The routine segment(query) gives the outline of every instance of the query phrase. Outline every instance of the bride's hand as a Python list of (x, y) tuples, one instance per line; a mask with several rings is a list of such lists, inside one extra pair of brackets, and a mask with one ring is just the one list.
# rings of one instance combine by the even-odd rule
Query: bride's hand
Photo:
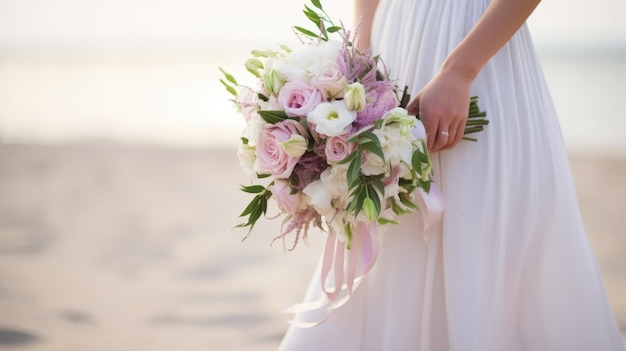
[(453, 71), (440, 71), (415, 97), (409, 104), (407, 108), (409, 113), (419, 115), (425, 127), (427, 134), (427, 141), (430, 152), (436, 152), (454, 147), (463, 137), (468, 114), (470, 99), (470, 90), (471, 80)]

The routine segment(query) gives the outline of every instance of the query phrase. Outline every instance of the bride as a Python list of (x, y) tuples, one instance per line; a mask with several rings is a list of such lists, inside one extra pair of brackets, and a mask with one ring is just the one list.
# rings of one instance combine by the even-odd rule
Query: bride
[[(336, 310), (323, 325), (306, 329), (290, 326), (281, 345), (280, 350), (481, 350), (624, 350), (620, 333), (608, 304), (600, 272), (583, 228), (567, 156), (554, 107), (525, 22), (540, 0), (380, 0), (356, 0), (356, 15), (362, 16), (359, 44), (364, 49), (371, 45), (374, 54), (380, 54), (399, 86), (407, 85), (413, 89), (409, 111), (420, 115), (428, 132), (428, 145), (433, 157), (435, 178), (446, 199), (444, 216), (433, 237), (426, 241), (420, 236), (418, 218), (404, 218), (401, 225), (393, 227), (381, 237), (379, 260), (347, 304)], [(462, 141), (470, 95), (479, 95), (481, 109), (488, 111), (490, 124), (475, 143)], [(316, 273), (304, 301), (315, 301), (323, 297)], [(304, 312), (295, 318), (310, 319)]]

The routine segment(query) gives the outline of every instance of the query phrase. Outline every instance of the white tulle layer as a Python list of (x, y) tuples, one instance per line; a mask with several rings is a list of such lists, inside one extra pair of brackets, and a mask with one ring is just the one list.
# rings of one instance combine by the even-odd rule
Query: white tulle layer
[[(436, 236), (427, 245), (421, 238), (417, 217), (404, 217), (402, 224), (381, 235), (380, 257), (373, 270), (346, 305), (335, 311), (325, 324), (309, 329), (289, 328), (280, 350), (423, 350), (494, 350), (624, 350), (621, 337), (607, 300), (601, 276), (581, 221), (574, 187), (556, 113), (527, 28), (523, 27), (485, 66), (472, 86), (472, 95), (478, 95), (480, 108), (488, 112), (490, 124), (478, 137), (478, 143), (462, 142), (458, 147), (435, 155), (435, 175), (446, 198), (444, 218)], [(489, 0), (382, 0), (375, 18), (372, 47), (383, 59), (400, 86), (408, 85), (414, 94), (432, 78), (445, 58), (484, 13)], [(305, 301), (314, 301), (322, 298), (317, 271), (306, 294)], [(314, 320), (316, 316), (309, 314), (297, 318)]]

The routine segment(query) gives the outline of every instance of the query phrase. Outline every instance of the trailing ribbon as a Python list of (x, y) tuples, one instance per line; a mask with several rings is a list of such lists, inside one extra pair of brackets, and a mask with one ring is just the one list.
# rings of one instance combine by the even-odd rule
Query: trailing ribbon
[[(310, 328), (324, 323), (329, 317), (332, 311), (344, 305), (358, 287), (367, 273), (372, 269), (378, 256), (379, 248), (378, 227), (376, 222), (358, 222), (351, 243), (352, 248), (348, 249), (345, 242), (338, 239), (336, 234), (331, 230), (328, 234), (323, 256), (321, 271), (321, 286), (325, 296), (322, 300), (302, 303), (288, 308), (285, 312), (295, 314), (318, 310), (324, 311), (323, 317), (315, 322), (307, 322), (296, 320), (288, 321), (293, 325), (304, 328)], [(428, 242), (430, 229), (442, 219), (444, 203), (443, 196), (439, 189), (433, 184), (429, 193), (420, 190), (415, 194), (422, 217), (424, 241)], [(334, 285), (327, 287), (330, 273), (334, 270)]]

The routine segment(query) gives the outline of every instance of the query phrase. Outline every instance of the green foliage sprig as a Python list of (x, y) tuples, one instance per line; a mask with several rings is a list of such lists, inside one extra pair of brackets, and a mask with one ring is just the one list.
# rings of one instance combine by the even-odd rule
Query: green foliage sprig
[(314, 39), (320, 39), (327, 42), (329, 38), (329, 33), (334, 33), (343, 30), (343, 27), (335, 25), (328, 14), (324, 10), (319, 0), (311, 0), (311, 3), (316, 10), (306, 5), (303, 12), (308, 19), (315, 24), (318, 34), (311, 30), (298, 26), (293, 27), (295, 30), (304, 35)]
[(256, 194), (253, 199), (243, 211), (240, 215), (240, 217), (248, 216), (247, 221), (236, 226), (237, 227), (250, 227), (247, 234), (242, 240), (243, 241), (248, 237), (257, 221), (262, 215), (265, 216), (267, 209), (268, 200), (271, 198), (272, 194), (269, 188), (273, 183), (273, 182), (267, 187), (260, 185), (242, 186), (241, 190), (247, 193)]

